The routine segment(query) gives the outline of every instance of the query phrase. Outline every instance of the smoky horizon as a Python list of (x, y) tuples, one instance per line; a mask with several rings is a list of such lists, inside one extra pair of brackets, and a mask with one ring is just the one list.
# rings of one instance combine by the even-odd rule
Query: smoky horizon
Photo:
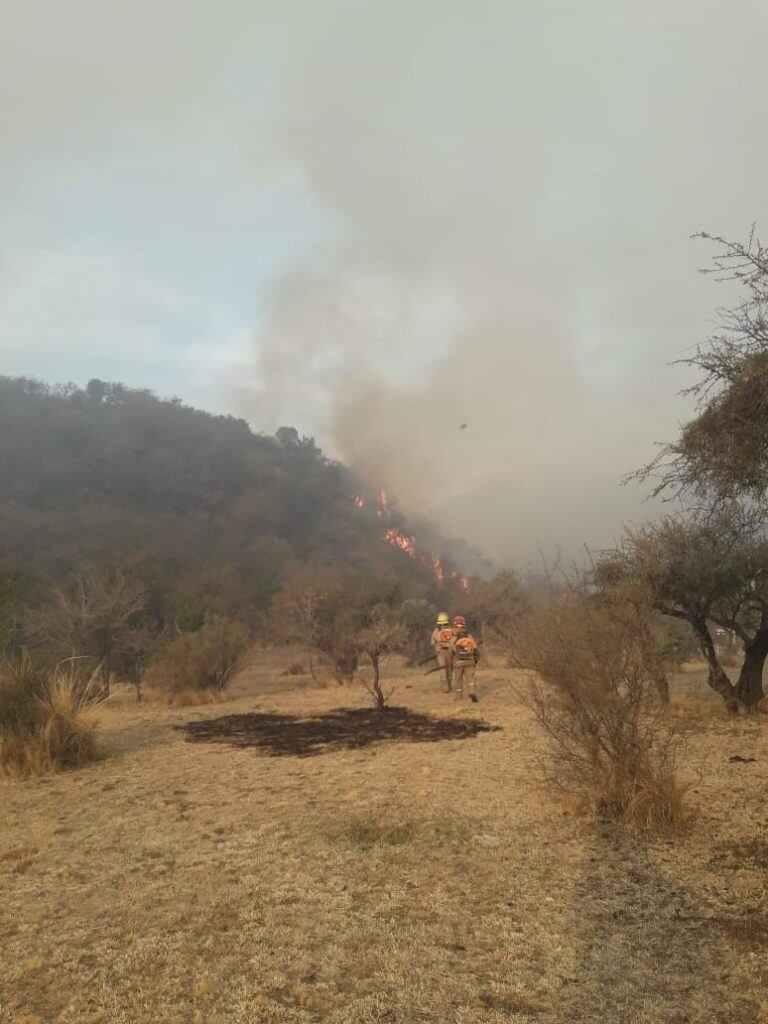
[(677, 361), (706, 338), (730, 288), (698, 273), (712, 252), (690, 236), (701, 229), (739, 239), (761, 224), (767, 143), (756, 130), (766, 78), (763, 50), (766, 10), (754, 0), (729, 8), (710, 0), (695, 5), (607, 3), (393, 2), (364, 5), (328, 0), (308, 6), (294, 2), (123, 4), (8, 0), (0, 14), (0, 111), (4, 125), (0, 179), (0, 374), (83, 381), (95, 377), (177, 395), (194, 406), (244, 416), (257, 431), (293, 424), (414, 515), (423, 515), (502, 562), (535, 568), (540, 560), (606, 546), (630, 523), (656, 513), (644, 487), (620, 482), (673, 436), (693, 405), (678, 393), (691, 381)]

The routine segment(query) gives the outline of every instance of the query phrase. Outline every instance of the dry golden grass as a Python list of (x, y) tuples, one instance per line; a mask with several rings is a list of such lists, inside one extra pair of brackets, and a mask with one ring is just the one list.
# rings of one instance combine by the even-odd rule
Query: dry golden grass
[(189, 707), (195, 707), (212, 704), (219, 704), (227, 701), (227, 691), (214, 688), (195, 689), (190, 687), (176, 691), (149, 688), (147, 694), (151, 700), (156, 701), (167, 706), (180, 708)]
[[(234, 713), (322, 714), (343, 704), (365, 708), (367, 696), (355, 688), (326, 690), (280, 674), (289, 659), (275, 656), (234, 681), (228, 704), (186, 711), (134, 704), (128, 692), (105, 709), (105, 741), (112, 757), (78, 772), (0, 785), (4, 824), (0, 845), (0, 1023), (40, 1020), (44, 1024), (308, 1024), (568, 1022), (611, 1024), (753, 1024), (768, 1020), (764, 796), (768, 773), (764, 719), (707, 718), (687, 737), (687, 777), (694, 817), (687, 830), (654, 838), (628, 836), (575, 815), (540, 788), (537, 772), (543, 741), (530, 713), (513, 699), (511, 671), (483, 665), (479, 707), (455, 705), (434, 680), (411, 670), (397, 676), (394, 702), (421, 713), (483, 719), (504, 728), (467, 739), (414, 743), (389, 741), (309, 756), (267, 756), (259, 749), (186, 742), (174, 725)], [(757, 758), (753, 763), (730, 763), (733, 754)]]
[(96, 760), (99, 755), (97, 736), (98, 721), (91, 685), (85, 685), (72, 671), (57, 669), (42, 685), (39, 695), (30, 698), (29, 720), (0, 728), (0, 776), (22, 777), (48, 774), (59, 770), (79, 767)]

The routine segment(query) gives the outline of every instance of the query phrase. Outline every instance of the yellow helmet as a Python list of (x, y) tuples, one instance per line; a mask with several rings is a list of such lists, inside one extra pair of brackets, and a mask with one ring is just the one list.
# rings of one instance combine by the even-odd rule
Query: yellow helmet
[(449, 616), (445, 613), (440, 613), (437, 617), (437, 626), (448, 626), (450, 621)]

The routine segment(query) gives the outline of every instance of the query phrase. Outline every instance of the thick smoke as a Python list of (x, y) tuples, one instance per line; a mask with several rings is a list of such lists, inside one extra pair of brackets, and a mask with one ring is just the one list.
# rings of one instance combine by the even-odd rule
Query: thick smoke
[(556, 545), (607, 544), (626, 518), (645, 514), (638, 491), (620, 489), (621, 477), (652, 455), (652, 442), (669, 436), (686, 410), (674, 392), (685, 379), (666, 365), (705, 334), (716, 295), (695, 268), (708, 254), (694, 249), (687, 236), (702, 226), (740, 233), (759, 212), (766, 145), (748, 127), (758, 123), (758, 84), (766, 81), (752, 33), (764, 19), (756, 3), (729, 9), (708, 1), (688, 11), (655, 1), (643, 8), (594, 0), (587, 3), (337, 5), (334, 17), (304, 31), (286, 71), (280, 142), (301, 168), (317, 200), (340, 216), (337, 242), (317, 248), (276, 282), (254, 347), (262, 386), (260, 414), (305, 423), (370, 479), (497, 554), (526, 558)]
[[(762, 213), (768, 141), (762, 128), (766, 79), (764, 2), (674, 4), (660, 0), (471, 0), (178, 0), (102, 3), (95, 0), (6, 0), (0, 13), (0, 182), (4, 187), (0, 274), (15, 260), (14, 247), (60, 258), (48, 221), (71, 227), (62, 212), (77, 192), (104, 181), (104, 221), (129, 196), (121, 242), (141, 266), (158, 264), (157, 233), (182, 240), (174, 282), (184, 281), (187, 254), (215, 249), (226, 218), (199, 217), (194, 204), (173, 207), (191, 229), (181, 234), (161, 204), (137, 210), (140, 193), (124, 186), (134, 173), (167, 182), (174, 204), (186, 186), (202, 206), (223, 207), (242, 194), (245, 220), (251, 197), (296, 195), (295, 221), (307, 222), (302, 250), (264, 289), (254, 280), (259, 315), (251, 359), (231, 391), (256, 428), (294, 422), (367, 476), (497, 555), (524, 559), (559, 543), (568, 550), (608, 542), (626, 518), (645, 514), (640, 494), (619, 487), (621, 477), (653, 454), (652, 441), (669, 437), (686, 411), (675, 392), (686, 376), (666, 365), (707, 333), (713, 309), (723, 296), (695, 270), (708, 254), (687, 240), (699, 228), (741, 236)], [(58, 309), (54, 272), (52, 282), (37, 307)], [(90, 354), (101, 339), (90, 335), (68, 344)], [(191, 277), (189, 315), (203, 319)], [(92, 224), (91, 231), (107, 251), (114, 241)], [(143, 241), (134, 246), (133, 219), (143, 223)], [(94, 284), (80, 271), (85, 305)], [(270, 246), (254, 229), (252, 251)], [(37, 201), (45, 194), (61, 196), (49, 209)], [(116, 167), (124, 187), (109, 193)]]

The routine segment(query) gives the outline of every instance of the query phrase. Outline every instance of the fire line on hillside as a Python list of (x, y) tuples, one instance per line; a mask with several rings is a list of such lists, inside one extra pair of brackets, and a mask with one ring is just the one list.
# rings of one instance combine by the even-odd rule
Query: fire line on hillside
[[(464, 589), (468, 590), (468, 580), (459, 573), (446, 571), (439, 557), (418, 550), (415, 537), (405, 533), (395, 526), (387, 526), (382, 535), (382, 541), (402, 551), (409, 557), (430, 568), (437, 580), (456, 579)], [(379, 518), (388, 519), (392, 516), (386, 490), (381, 489), (378, 495), (376, 513)], [(356, 507), (361, 509), (365, 507), (366, 503), (362, 497), (354, 495), (352, 499)]]

